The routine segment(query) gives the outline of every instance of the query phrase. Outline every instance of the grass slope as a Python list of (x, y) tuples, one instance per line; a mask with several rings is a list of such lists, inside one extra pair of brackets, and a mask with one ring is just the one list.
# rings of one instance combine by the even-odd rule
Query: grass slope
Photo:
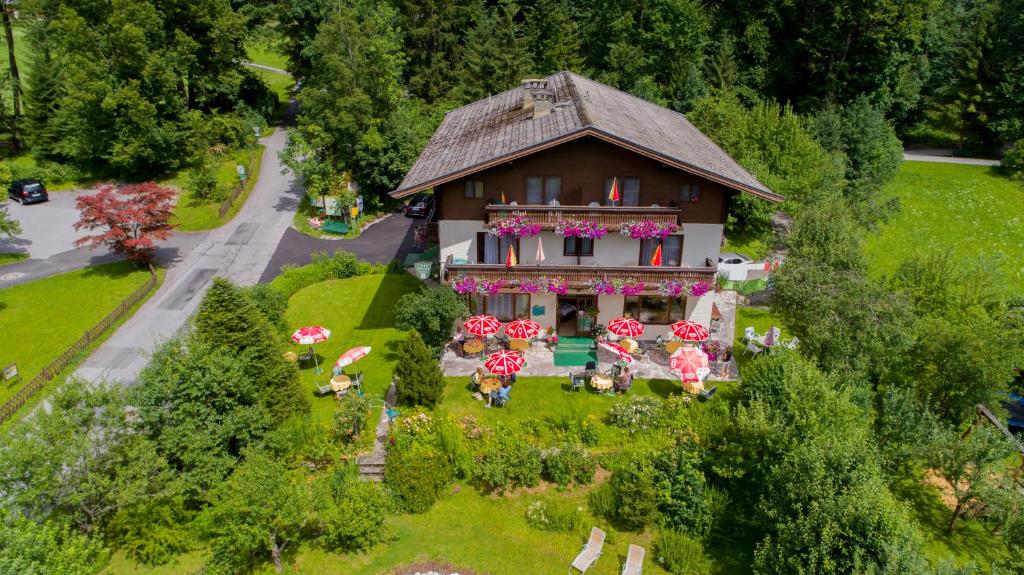
[(245, 189), (233, 203), (224, 219), (219, 218), (220, 201), (211, 202), (196, 200), (187, 188), (187, 177), (184, 169), (171, 179), (159, 183), (175, 187), (180, 191), (171, 222), (178, 225), (177, 231), (200, 231), (216, 228), (231, 220), (244, 204), (250, 191), (257, 181), (264, 149), (261, 144), (255, 150), (239, 150), (223, 156), (217, 170), (218, 185), (225, 195), (231, 193), (238, 181), (236, 166), (240, 164), (245, 165), (248, 177)]
[(0, 384), (0, 401), (5, 401), (94, 325), (109, 313), (125, 298), (145, 282), (149, 273), (125, 262), (117, 262), (70, 272), (0, 290), (0, 366), (17, 362), (22, 379), (13, 385)]
[(994, 167), (908, 161), (904, 162), (895, 180), (885, 190), (900, 201), (902, 210), (867, 241), (866, 250), (873, 272), (880, 274), (894, 272), (901, 262), (913, 255), (936, 251), (958, 259), (968, 259), (983, 256), (1000, 257), (1008, 288), (1019, 293), (1024, 291), (1024, 186), (1005, 177)]

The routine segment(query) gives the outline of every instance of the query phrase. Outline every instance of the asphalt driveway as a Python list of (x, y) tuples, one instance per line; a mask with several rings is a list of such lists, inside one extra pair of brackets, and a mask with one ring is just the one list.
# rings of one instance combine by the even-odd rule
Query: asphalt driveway
[(28, 253), (31, 258), (44, 260), (61, 253), (74, 249), (74, 241), (88, 233), (84, 231), (76, 232), (72, 226), (79, 220), (79, 212), (75, 206), (76, 198), (88, 192), (82, 191), (74, 192), (50, 192), (48, 202), (26, 205), (21, 205), (13, 201), (5, 201), (3, 205), (7, 207), (9, 214), (20, 222), (23, 232), (20, 236), (13, 239), (0, 238), (0, 252), (15, 252)]
[(407, 218), (400, 214), (394, 214), (372, 225), (357, 238), (340, 240), (314, 238), (300, 233), (292, 228), (287, 229), (274, 254), (260, 277), (260, 282), (268, 282), (280, 273), (281, 266), (286, 264), (303, 265), (311, 263), (313, 251), (321, 251), (332, 254), (338, 250), (342, 250), (354, 253), (359, 259), (373, 263), (387, 263), (394, 259), (403, 260), (406, 255), (414, 251), (414, 224), (422, 224), (426, 221), (422, 219)]

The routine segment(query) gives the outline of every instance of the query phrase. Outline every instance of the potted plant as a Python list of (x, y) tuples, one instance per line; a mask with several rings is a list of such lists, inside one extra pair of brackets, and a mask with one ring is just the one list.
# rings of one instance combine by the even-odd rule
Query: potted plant
[(727, 362), (731, 360), (733, 351), (733, 347), (731, 345), (727, 345), (722, 349), (721, 358), (722, 362)]
[(723, 289), (728, 280), (727, 274), (721, 272), (716, 275), (715, 290), (716, 293), (720, 293)]

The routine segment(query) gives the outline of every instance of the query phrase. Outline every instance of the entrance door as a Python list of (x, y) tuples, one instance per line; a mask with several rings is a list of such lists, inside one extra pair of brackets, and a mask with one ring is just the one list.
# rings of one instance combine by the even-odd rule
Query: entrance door
[(559, 296), (557, 300), (557, 332), (559, 336), (572, 336), (589, 337), (592, 324), (591, 318), (586, 315), (586, 310), (595, 307), (595, 296)]

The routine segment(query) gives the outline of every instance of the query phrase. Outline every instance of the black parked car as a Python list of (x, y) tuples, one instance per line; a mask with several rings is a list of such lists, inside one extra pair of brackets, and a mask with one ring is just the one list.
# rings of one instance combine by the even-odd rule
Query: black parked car
[(48, 201), (48, 194), (44, 185), (41, 181), (33, 179), (14, 180), (8, 188), (8, 196), (12, 199), (22, 204), (38, 203)]
[(418, 194), (412, 198), (405, 208), (405, 215), (408, 217), (428, 217), (434, 205), (434, 197), (429, 194)]

